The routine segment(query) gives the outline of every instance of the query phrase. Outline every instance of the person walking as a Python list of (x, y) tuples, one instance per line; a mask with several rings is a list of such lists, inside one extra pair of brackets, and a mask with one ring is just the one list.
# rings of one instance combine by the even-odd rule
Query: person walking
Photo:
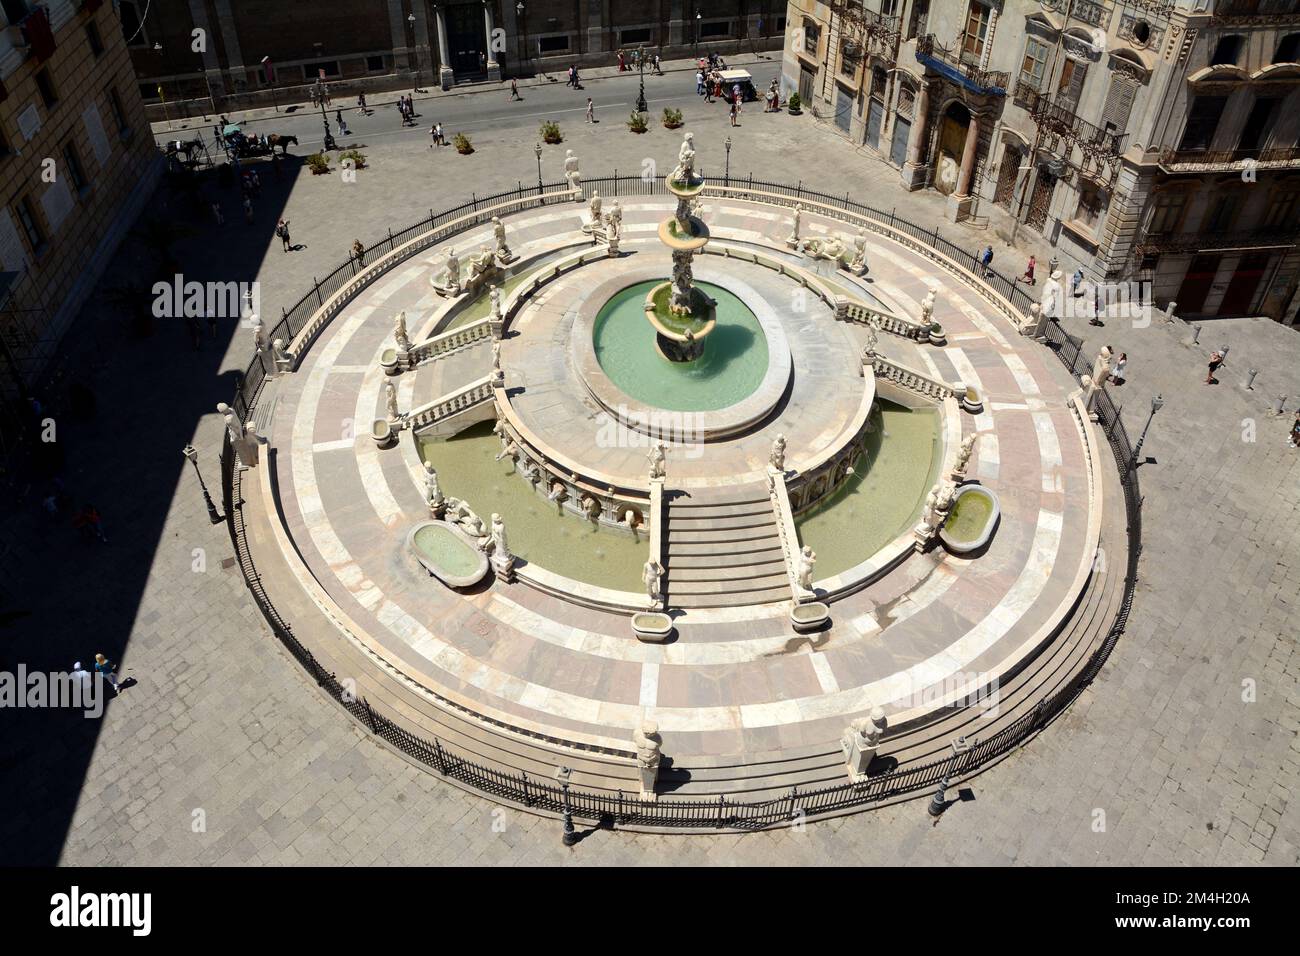
[[(94, 506), (88, 503), (83, 508), (73, 519), (73, 526), (79, 530), (84, 538), (88, 540), (94, 538), (103, 543), (107, 543), (107, 539), (102, 530), (102, 519)], [(194, 326), (198, 327), (196, 316)]]
[(275, 230), (275, 234), (282, 239), (283, 251), (287, 253), (292, 250), (289, 226), (289, 220), (284, 219), (280, 219)]
[(983, 275), (986, 279), (989, 276), (991, 263), (993, 256), (993, 251), (990, 243), (985, 249), (981, 255), (980, 260)]
[(733, 99), (730, 105), (729, 112), (729, 118), (730, 126), (735, 127), (737, 124), (737, 118), (739, 110), (739, 104), (737, 99)]
[(588, 97), (587, 99), (586, 114), (586, 123), (594, 123), (594, 104), (592, 98)]
[(703, 95), (705, 91), (704, 80), (704, 73), (697, 69), (696, 78), (696, 95)]
[(99, 674), (113, 687), (115, 694), (120, 694), (121, 688), (121, 683), (116, 671), (116, 666), (102, 653), (95, 654), (95, 661), (94, 670)]
[(522, 99), (519, 93), (516, 78), (511, 78), (511, 101), (517, 101)]
[(1211, 352), (1209, 359), (1207, 376), (1205, 380), (1205, 384), (1217, 384), (1217, 379), (1214, 377), (1216, 372), (1223, 363), (1223, 356), (1220, 351), (1216, 350)]
[(1016, 280), (1019, 281), (1025, 281), (1031, 285), (1036, 284), (1034, 273), (1036, 266), (1036, 257), (1032, 254), (1029, 258), (1026, 269), (1023, 275)]
[(653, 59), (653, 68), (656, 75), (662, 76), (663, 74), (661, 66), (661, 59), (659, 53), (655, 53)]
[(1297, 410), (1295, 419), (1290, 431), (1288, 441), (1290, 447), (1295, 448), (1300, 448), (1300, 410)]
[(430, 141), (429, 148), (433, 148), (438, 145), (438, 128), (436, 123), (429, 128)]
[(572, 64), (568, 70), (568, 75), (566, 83), (566, 87), (573, 87), (575, 84), (575, 68)]
[(446, 146), (447, 142), (444, 135), (443, 129), (440, 122), (435, 124), (436, 134), (435, 140), (439, 146)]
[(1111, 373), (1110, 378), (1111, 382), (1118, 386), (1125, 384), (1126, 379), (1127, 353), (1120, 353)]
[(359, 93), (357, 100), (357, 112), (363, 115), (367, 114), (366, 100), (364, 91)]
[(251, 225), (254, 221), (253, 208), (251, 198), (246, 192), (243, 199), (243, 207), (246, 223)]

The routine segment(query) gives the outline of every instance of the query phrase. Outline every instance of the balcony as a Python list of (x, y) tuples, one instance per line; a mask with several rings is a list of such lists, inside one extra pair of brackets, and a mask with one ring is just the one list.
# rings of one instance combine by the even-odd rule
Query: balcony
[(48, 10), (45, 6), (33, 6), (26, 15), (12, 22), (9, 29), (15, 32), (15, 46), (21, 49), (26, 49), (39, 61), (47, 60), (54, 52), (56, 44), (50, 21)]
[(934, 34), (926, 34), (917, 41), (916, 57), (917, 61), (933, 69), (964, 88), (979, 94), (1005, 96), (1009, 82), (1008, 72), (982, 70), (971, 64), (963, 62), (960, 52), (948, 48), (939, 43)]
[(1300, 167), (1300, 146), (1287, 147), (1271, 147), (1258, 149), (1208, 150), (1164, 148), (1160, 151), (1158, 163), (1164, 172), (1197, 172), (1234, 171), (1242, 169), (1249, 160), (1259, 169), (1283, 169)]
[(1042, 0), (1044, 6), (1053, 11), (1104, 30), (1108, 27), (1112, 11), (1100, 3), (1089, 0)]
[(1266, 247), (1280, 247), (1293, 246), (1300, 242), (1300, 227), (1292, 223), (1274, 226), (1263, 226), (1250, 230), (1231, 232), (1213, 232), (1207, 231), (1146, 233), (1134, 245), (1134, 253), (1138, 255), (1181, 254), (1209, 251), (1226, 251)]
[(856, 45), (859, 52), (854, 55), (855, 59), (868, 50), (893, 63), (901, 37), (901, 19), (896, 16), (888, 16), (872, 11), (863, 9), (860, 0), (833, 0), (830, 4), (831, 12), (841, 20), (841, 33), (850, 42)]
[(1087, 154), (1103, 159), (1118, 157), (1124, 150), (1127, 133), (1104, 130), (1079, 117), (1073, 110), (1052, 102), (1049, 96), (1020, 79), (1016, 85), (1013, 95), (1013, 101), (1031, 113), (1035, 123), (1049, 136), (1062, 138), (1077, 146)]

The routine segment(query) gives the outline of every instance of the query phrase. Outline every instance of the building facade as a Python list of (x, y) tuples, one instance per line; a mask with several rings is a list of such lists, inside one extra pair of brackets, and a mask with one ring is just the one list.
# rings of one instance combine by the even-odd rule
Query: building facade
[(1182, 316), (1265, 315), (1294, 325), (1300, 272), (1296, 199), (1300, 184), (1300, 7), (1294, 0), (838, 0), (791, 0), (782, 74), (787, 93), (798, 91), (816, 115), (899, 170), (901, 188), (941, 192), (952, 220), (975, 218), (1009, 239), (1026, 229), (1051, 244), (1067, 273), (1079, 265), (1092, 280), (1148, 282), (1157, 304), (1175, 303)]
[(213, 112), (272, 102), (273, 96), (306, 97), (301, 88), (322, 77), (351, 91), (409, 88), (416, 83), (443, 85), (547, 72), (562, 73), (570, 66), (612, 65), (617, 50), (643, 48), (669, 58), (714, 50), (727, 52), (779, 49), (784, 28), (784, 0), (534, 0), (315, 0), (308, 16), (302, 6), (273, 0), (171, 0), (167, 3), (117, 0), (143, 97), (154, 119), (163, 119), (166, 104), (175, 114), (202, 108), (205, 99)]
[(150, 195), (160, 167), (116, 14), (107, 0), (50, 0), (39, 5), (21, 0), (0, 0), (0, 411), (12, 407), (44, 370), (60, 337), (88, 298), (105, 266)]

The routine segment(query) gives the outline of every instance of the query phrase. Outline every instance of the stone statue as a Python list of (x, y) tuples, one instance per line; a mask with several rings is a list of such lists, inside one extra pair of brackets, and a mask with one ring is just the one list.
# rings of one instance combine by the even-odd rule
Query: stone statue
[(291, 357), (285, 349), (283, 339), (277, 337), (272, 343), (271, 351), (274, 364), (277, 373), (288, 371), (292, 361)]
[(621, 205), (616, 198), (611, 205), (610, 209), (605, 218), (608, 232), (612, 235), (621, 235), (621, 230), (623, 213)]
[(682, 145), (679, 149), (679, 157), (678, 164), (669, 176), (670, 181), (678, 183), (690, 183), (694, 177), (694, 161), (696, 153), (693, 143), (693, 133), (685, 132)]
[(866, 329), (866, 333), (863, 354), (865, 363), (867, 358), (874, 358), (878, 354), (878, 333), (875, 324), (868, 323)]
[(1091, 378), (1095, 388), (1105, 388), (1109, 377), (1112, 366), (1113, 351), (1110, 346), (1106, 345), (1099, 351), (1094, 364)]
[(653, 798), (658, 770), (662, 759), (662, 740), (659, 735), (657, 724), (652, 720), (646, 720), (633, 732), (633, 740), (637, 753), (637, 761), (643, 798)]
[(956, 487), (955, 483), (941, 481), (937, 487), (936, 506), (936, 513), (946, 518), (955, 501)]
[(437, 474), (431, 462), (426, 459), (423, 463), (425, 471), (425, 498), (432, 517), (440, 518), (445, 511), (446, 505), (446, 500), (441, 490)]
[(801, 588), (806, 591), (813, 591), (813, 575), (816, 559), (816, 555), (809, 546), (805, 545), (799, 555), (798, 572), (798, 582)]
[(665, 445), (661, 442), (656, 442), (648, 456), (650, 463), (650, 477), (653, 479), (660, 478), (664, 478), (666, 474), (666, 464)]
[(1042, 327), (1045, 317), (1042, 312), (1042, 308), (1039, 303), (1035, 302), (1029, 306), (1029, 315), (1022, 321), (1020, 329), (1022, 334), (1029, 336), (1036, 337), (1042, 334)]
[(651, 610), (656, 607), (660, 599), (660, 580), (664, 569), (654, 560), (650, 558), (643, 567), (642, 578), (650, 604)]
[(449, 247), (446, 252), (447, 256), (445, 270), (443, 274), (443, 284), (452, 296), (460, 293), (460, 265), (459, 260), (453, 248)]
[(232, 445), (237, 445), (243, 438), (244, 432), (233, 411), (225, 402), (217, 404), (217, 410), (223, 417), (224, 424)]
[(491, 353), (492, 355), (492, 373), (493, 379), (499, 383), (504, 381), (504, 375), (501, 363), (501, 339), (493, 340)]
[(396, 390), (394, 386), (390, 381), (385, 384), (385, 397), (388, 419), (389, 423), (396, 423), (400, 418)]
[(495, 284), (490, 286), (489, 293), (489, 298), (491, 306), (491, 319), (498, 322), (502, 320), (501, 295), (500, 288)]
[(493, 513), (491, 517), (491, 526), (490, 537), (494, 563), (500, 562), (513, 561), (513, 556), (509, 550), (508, 543), (504, 521), (499, 513)]
[(1040, 304), (1042, 313), (1049, 318), (1060, 319), (1063, 296), (1063, 288), (1061, 283), (1063, 278), (1063, 273), (1059, 270), (1053, 271), (1044, 285), (1040, 298)]
[(395, 322), (395, 339), (397, 347), (399, 351), (409, 351), (411, 343), (409, 339), (407, 327), (406, 313), (403, 309), (396, 317)]
[(254, 467), (259, 464), (260, 446), (265, 441), (257, 434), (255, 422), (248, 422), (244, 427), (240, 440), (234, 447), (240, 461), (245, 467)]
[(772, 444), (769, 459), (769, 463), (772, 468), (779, 472), (784, 472), (785, 464), (786, 440), (784, 434), (778, 434)]
[(802, 209), (801, 204), (796, 204), (793, 212), (791, 233), (786, 240), (786, 245), (792, 249), (798, 249), (800, 242), (800, 232)]
[(868, 270), (866, 255), (866, 234), (864, 228), (860, 228), (853, 240), (854, 254), (848, 268), (853, 273), (860, 276), (865, 274)]
[(495, 270), (495, 262), (493, 253), (485, 246), (481, 246), (477, 254), (470, 257), (468, 282), (471, 286), (480, 281)]
[(254, 315), (251, 322), (251, 326), (253, 333), (255, 347), (255, 351), (260, 353), (268, 347), (268, 343), (261, 318), (258, 316)]
[(975, 445), (978, 438), (978, 433), (972, 433), (964, 439), (960, 447), (951, 475), (952, 480), (957, 481), (965, 477), (966, 471)]
[(564, 164), (565, 176), (570, 190), (576, 193), (575, 199), (581, 202), (581, 182), (578, 158), (574, 154), (572, 150), (567, 150)]
[(920, 318), (922, 323), (927, 325), (932, 323), (937, 294), (937, 288), (932, 285), (921, 303), (921, 311)]
[(499, 218), (494, 216), (492, 221), (495, 244), (495, 253), (497, 260), (504, 264), (509, 264), (517, 258), (508, 246), (505, 226)]
[(870, 736), (874, 726), (869, 719), (859, 718), (846, 727), (840, 742), (847, 772), (851, 780), (857, 780), (864, 777), (877, 749)]
[(548, 499), (561, 503), (569, 497), (567, 489), (563, 482), (557, 480), (552, 483), (550, 492), (548, 495)]
[(516, 462), (521, 455), (521, 450), (516, 442), (506, 436), (503, 440), (502, 451), (495, 456), (495, 461), (500, 461), (507, 457), (511, 458), (512, 462)]

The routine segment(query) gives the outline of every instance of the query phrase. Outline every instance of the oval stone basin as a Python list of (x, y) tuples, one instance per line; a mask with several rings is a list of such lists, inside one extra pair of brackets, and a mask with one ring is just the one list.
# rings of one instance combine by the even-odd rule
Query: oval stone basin
[(985, 545), (991, 536), (1000, 516), (1000, 506), (996, 495), (982, 485), (970, 484), (962, 487), (958, 490), (952, 510), (938, 534), (947, 549), (958, 554), (977, 550)]
[(643, 642), (663, 643), (670, 637), (673, 629), (672, 619), (669, 615), (659, 612), (642, 612), (632, 615), (632, 624), (636, 637)]
[(428, 521), (416, 525), (407, 535), (407, 547), (426, 571), (452, 588), (468, 588), (480, 582), (488, 571), (487, 556), (456, 529), (443, 521)]
[(789, 616), (791, 624), (796, 632), (803, 633), (817, 629), (829, 620), (829, 606), (823, 602), (813, 602), (795, 604), (791, 609)]

